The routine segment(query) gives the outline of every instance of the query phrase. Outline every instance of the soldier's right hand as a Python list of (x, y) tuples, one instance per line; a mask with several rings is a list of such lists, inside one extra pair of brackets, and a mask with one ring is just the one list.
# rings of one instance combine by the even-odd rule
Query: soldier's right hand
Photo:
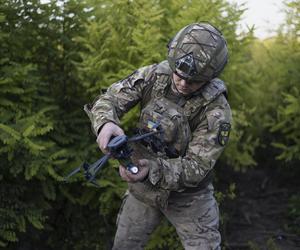
[(109, 123), (104, 124), (96, 140), (101, 151), (106, 154), (107, 152), (107, 146), (110, 140), (111, 136), (125, 135), (124, 134), (124, 132), (119, 126), (112, 122), (107, 122)]

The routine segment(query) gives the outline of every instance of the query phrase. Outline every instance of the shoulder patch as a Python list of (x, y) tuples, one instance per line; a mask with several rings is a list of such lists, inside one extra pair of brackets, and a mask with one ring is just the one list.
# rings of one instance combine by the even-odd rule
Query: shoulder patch
[(221, 146), (225, 146), (228, 143), (229, 139), (229, 138), (231, 127), (230, 123), (224, 122), (220, 124), (218, 135), (218, 141)]

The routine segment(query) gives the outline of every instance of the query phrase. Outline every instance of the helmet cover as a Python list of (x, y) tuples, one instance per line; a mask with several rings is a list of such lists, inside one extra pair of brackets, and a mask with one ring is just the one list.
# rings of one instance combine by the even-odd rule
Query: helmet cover
[(183, 28), (179, 31), (168, 45), (168, 61), (170, 66), (174, 73), (189, 81), (200, 82), (206, 82), (218, 76), (224, 68), (228, 59), (228, 51), (226, 41), (221, 32), (209, 23), (194, 23)]

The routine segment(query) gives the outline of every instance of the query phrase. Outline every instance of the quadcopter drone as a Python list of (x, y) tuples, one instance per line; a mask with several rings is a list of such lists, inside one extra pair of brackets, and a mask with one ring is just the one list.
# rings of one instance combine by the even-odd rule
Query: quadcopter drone
[(154, 131), (142, 134), (138, 134), (133, 136), (129, 138), (125, 135), (120, 135), (115, 137), (110, 140), (107, 146), (108, 153), (94, 163), (93, 164), (89, 164), (85, 162), (75, 169), (69, 174), (65, 178), (65, 182), (72, 176), (76, 174), (81, 171), (83, 171), (85, 179), (90, 182), (99, 187), (99, 185), (95, 182), (95, 178), (97, 174), (110, 158), (117, 159), (120, 163), (122, 165), (129, 171), (133, 174), (137, 174), (139, 170), (137, 166), (131, 162), (131, 157), (133, 150), (129, 145), (130, 143), (140, 141), (149, 142), (156, 146), (157, 148), (161, 148), (163, 133), (163, 131), (156, 129), (158, 125), (154, 129)]

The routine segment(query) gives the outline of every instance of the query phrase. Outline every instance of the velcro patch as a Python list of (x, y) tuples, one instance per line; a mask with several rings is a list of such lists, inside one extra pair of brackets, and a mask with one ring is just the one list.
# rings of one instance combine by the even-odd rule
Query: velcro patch
[(222, 122), (219, 128), (218, 137), (218, 141), (221, 146), (225, 146), (229, 140), (229, 138), (231, 127), (230, 123), (228, 123), (224, 122), (223, 124)]

